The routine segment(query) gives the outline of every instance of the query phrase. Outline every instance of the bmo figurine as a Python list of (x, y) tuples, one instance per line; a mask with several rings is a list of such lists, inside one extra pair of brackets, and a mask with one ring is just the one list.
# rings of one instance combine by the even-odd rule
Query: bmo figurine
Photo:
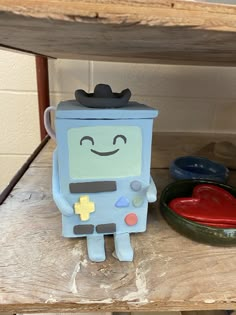
[[(115, 251), (117, 258), (121, 261), (133, 261), (133, 250), (130, 240), (130, 233), (144, 232), (146, 228), (148, 202), (155, 202), (157, 193), (155, 185), (150, 175), (150, 167), (153, 119), (159, 114), (157, 110), (136, 102), (129, 102), (131, 94), (129, 88), (119, 93), (113, 93), (109, 85), (100, 84), (95, 87), (94, 93), (89, 94), (82, 90), (77, 90), (75, 94), (76, 100), (64, 101), (59, 103), (57, 107), (49, 107), (45, 112), (45, 126), (50, 136), (56, 139), (57, 145), (53, 155), (53, 166), (52, 189), (54, 201), (62, 214), (62, 222), (63, 236), (71, 238), (80, 237), (86, 237), (88, 254), (90, 260), (97, 262), (105, 260), (104, 236), (112, 234), (114, 238)], [(55, 110), (55, 134), (50, 125), (49, 115), (51, 110)]]

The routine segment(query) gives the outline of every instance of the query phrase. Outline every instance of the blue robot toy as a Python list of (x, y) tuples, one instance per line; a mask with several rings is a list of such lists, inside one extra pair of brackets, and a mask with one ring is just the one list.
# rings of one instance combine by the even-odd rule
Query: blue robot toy
[[(130, 233), (144, 232), (146, 230), (148, 202), (155, 202), (157, 193), (155, 185), (150, 175), (150, 169), (153, 119), (159, 114), (157, 110), (142, 104), (129, 101), (131, 94), (129, 88), (119, 93), (113, 93), (109, 85), (100, 84), (95, 87), (94, 93), (87, 93), (82, 90), (76, 90), (75, 95), (76, 100), (64, 101), (59, 103), (57, 107), (49, 107), (45, 112), (45, 126), (50, 136), (56, 140), (57, 146), (53, 155), (53, 165), (52, 188), (53, 198), (62, 215), (63, 236), (71, 238), (78, 237), (86, 237), (89, 259), (96, 262), (105, 261), (104, 235), (114, 235), (115, 252), (117, 257), (120, 261), (133, 261), (133, 250), (130, 240)], [(55, 110), (55, 132), (51, 127), (49, 117), (51, 110)]]

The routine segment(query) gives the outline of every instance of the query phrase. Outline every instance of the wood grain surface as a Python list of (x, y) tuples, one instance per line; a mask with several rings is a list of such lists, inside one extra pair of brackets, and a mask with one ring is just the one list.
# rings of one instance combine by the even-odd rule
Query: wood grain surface
[(181, 312), (182, 314), (180, 315), (228, 315), (227, 311), (218, 311), (215, 310), (211, 311), (191, 311)]
[(24, 51), (59, 58), (81, 59), (131, 62), (183, 64), (220, 65), (236, 65), (236, 44), (235, 40), (236, 22), (236, 7), (232, 5), (205, 3), (197, 1), (173, 0), (124, 0), (120, 1), (108, 0), (23, 0), (0, 0), (0, 44), (6, 48), (13, 48)]
[[(183, 312), (179, 311), (171, 312), (166, 311), (162, 312), (159, 311), (151, 312), (152, 313), (148, 312), (130, 312), (132, 313), (126, 312), (112, 312), (114, 313), (108, 312), (92, 312), (88, 314), (89, 313), (39, 313), (42, 315), (53, 315), (51, 314), (60, 315), (66, 315), (64, 314), (71, 315), (117, 315), (228, 315), (227, 312), (228, 311), (219, 311), (213, 310), (215, 311), (189, 311)], [(17, 314), (20, 315), (24, 315), (22, 314)], [(31, 315), (35, 315), (33, 314), (28, 314)]]
[[(42, 315), (53, 315), (51, 314), (60, 315), (66, 315), (64, 314), (71, 315), (118, 315), (230, 315), (226, 312), (228, 311), (217, 310), (211, 311), (207, 310), (209, 311), (188, 311), (184, 312), (178, 311), (170, 311), (172, 312), (166, 311), (163, 312), (159, 311), (151, 312), (112, 312), (100, 312), (80, 313), (39, 313)], [(25, 315), (23, 314), (17, 314), (20, 315)], [(28, 314), (31, 315), (35, 315), (33, 314)]]
[[(132, 243), (135, 250), (134, 261), (130, 263), (120, 262), (113, 257), (114, 246), (112, 237), (106, 237), (106, 247), (107, 261), (100, 263), (93, 263), (88, 260), (86, 249), (86, 243), (84, 239), (65, 239), (61, 237), (61, 217), (52, 199), (51, 192), (51, 157), (53, 145), (49, 143), (43, 150), (12, 192), (0, 209), (1, 218), (0, 245), (0, 312), (24, 313), (45, 312), (134, 311), (138, 310), (153, 311), (157, 310), (162, 311), (232, 309), (236, 308), (236, 248), (223, 248), (200, 244), (192, 241), (180, 235), (169, 227), (159, 213), (158, 202), (150, 206), (147, 232), (138, 234), (132, 236)], [(170, 180), (168, 170), (154, 169), (153, 175), (158, 187), (159, 194)], [(231, 172), (230, 183), (236, 183), (236, 173)]]

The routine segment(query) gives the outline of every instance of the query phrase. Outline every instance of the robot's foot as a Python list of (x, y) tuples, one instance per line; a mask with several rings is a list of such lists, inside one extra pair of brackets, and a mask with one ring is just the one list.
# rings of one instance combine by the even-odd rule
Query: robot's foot
[(114, 234), (115, 250), (117, 258), (121, 261), (132, 261), (133, 259), (133, 249), (131, 245), (129, 233), (124, 233), (120, 234)]
[(96, 262), (101, 262), (105, 260), (106, 259), (104, 245), (104, 236), (102, 235), (95, 235), (91, 236), (87, 236), (87, 245), (88, 255), (90, 260)]

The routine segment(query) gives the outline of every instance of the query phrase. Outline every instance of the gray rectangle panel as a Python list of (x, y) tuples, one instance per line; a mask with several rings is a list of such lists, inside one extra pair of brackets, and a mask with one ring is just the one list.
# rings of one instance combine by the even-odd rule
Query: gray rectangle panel
[(71, 183), (69, 184), (70, 192), (73, 193), (90, 193), (107, 192), (116, 191), (117, 189), (116, 182), (114, 181), (97, 181), (95, 182), (87, 182), (75, 183)]

